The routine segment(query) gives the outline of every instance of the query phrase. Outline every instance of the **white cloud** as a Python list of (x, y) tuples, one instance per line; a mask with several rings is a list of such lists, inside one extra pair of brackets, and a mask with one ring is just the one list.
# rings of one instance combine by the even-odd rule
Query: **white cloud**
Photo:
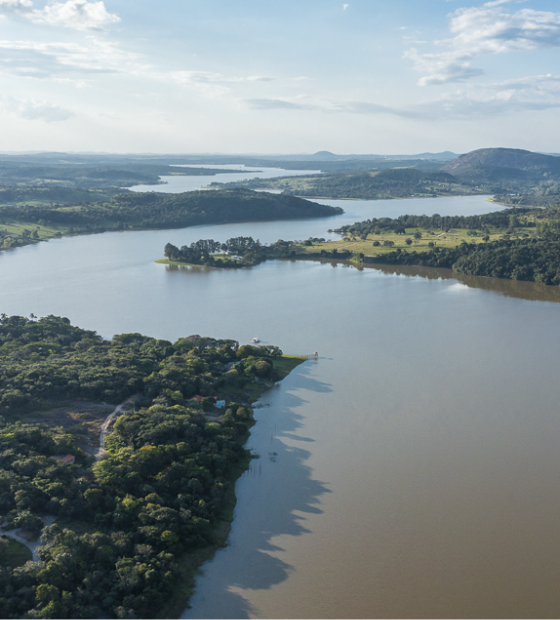
[(44, 23), (55, 26), (60, 26), (82, 30), (98, 30), (109, 24), (119, 22), (120, 18), (115, 14), (109, 13), (105, 7), (104, 2), (100, 1), (96, 2), (89, 2), (86, 0), (69, 0), (64, 3), (55, 3), (48, 5), (42, 10), (34, 10), (29, 16), (32, 21), (36, 23)]
[(159, 78), (168, 79), (180, 85), (196, 88), (201, 93), (210, 97), (217, 96), (221, 96), (231, 92), (229, 85), (234, 84), (266, 82), (272, 82), (274, 78), (262, 76), (254, 76), (240, 77), (234, 76), (230, 77), (217, 73), (201, 71), (189, 71), (188, 70), (161, 74)]
[(430, 120), (460, 120), (489, 118), (514, 112), (531, 111), (560, 108), (560, 76), (540, 75), (481, 85), (468, 86), (437, 98), (418, 102), (405, 106), (398, 106), (369, 101), (350, 100), (344, 101), (314, 99), (302, 96), (291, 99), (287, 98), (256, 98), (243, 101), (252, 108), (259, 110), (283, 110), (295, 112), (308, 111), (321, 112), (329, 114), (388, 115), (409, 119)]
[(177, 71), (169, 74), (175, 82), (182, 84), (200, 83), (209, 84), (249, 82), (269, 82), (274, 80), (274, 78), (262, 76), (234, 77), (228, 77), (218, 73), (199, 71), (183, 71)]
[(54, 26), (60, 26), (84, 31), (91, 30), (99, 30), (108, 25), (121, 21), (118, 16), (107, 11), (103, 1), (91, 2), (84, 0), (69, 0), (65, 2), (55, 2), (48, 4), (42, 9), (35, 9), (32, 0), (0, 0), (0, 14), (17, 13), (34, 22)]
[(0, 99), (0, 106), (6, 111), (26, 120), (40, 120), (48, 123), (64, 121), (74, 116), (73, 112), (49, 103), (45, 101), (31, 100), (19, 100), (5, 96)]
[(327, 110), (325, 106), (309, 104), (277, 98), (255, 98), (251, 99), (246, 99), (244, 102), (254, 109), (267, 110), (315, 110), (319, 109), (325, 111)]
[(0, 13), (24, 12), (33, 9), (33, 3), (29, 0), (0, 0)]
[(343, 9), (343, 10), (347, 10), (350, 5), (348, 4), (344, 4), (342, 5)]
[(138, 73), (145, 69), (138, 63), (136, 55), (121, 50), (117, 44), (95, 38), (85, 40), (83, 44), (59, 42), (47, 43), (40, 43), (32, 41), (12, 41), (0, 40), (0, 72), (9, 73), (20, 77), (47, 78), (74, 77), (102, 73)]
[(414, 61), (416, 69), (425, 74), (419, 81), (420, 86), (464, 81), (482, 74), (483, 70), (471, 66), (471, 61), (479, 56), (518, 51), (525, 51), (560, 46), (560, 13), (522, 9), (512, 13), (505, 9), (504, 5), (512, 3), (516, 0), (494, 0), (479, 7), (461, 8), (451, 14), (450, 31), (456, 35), (452, 38), (435, 44), (449, 48), (444, 52), (420, 54), (416, 49), (410, 50), (404, 55)]
[(18, 116), (27, 120), (41, 120), (48, 122), (64, 121), (75, 115), (70, 111), (43, 101), (23, 101), (19, 107), (18, 112)]

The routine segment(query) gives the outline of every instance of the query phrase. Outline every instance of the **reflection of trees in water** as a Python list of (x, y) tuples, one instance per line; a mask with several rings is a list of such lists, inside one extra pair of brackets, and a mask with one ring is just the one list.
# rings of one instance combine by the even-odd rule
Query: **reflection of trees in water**
[[(313, 479), (313, 470), (306, 464), (311, 454), (308, 450), (279, 441), (284, 438), (293, 443), (313, 443), (313, 439), (297, 434), (302, 425), (303, 416), (296, 413), (307, 402), (292, 393), (286, 393), (282, 399), (273, 405), (275, 418), (280, 421), (278, 434), (274, 433), (274, 446), (267, 446), (267, 439), (258, 438), (252, 448), (259, 453), (261, 458), (251, 463), (251, 470), (243, 475), (259, 479), (245, 486), (238, 495), (241, 504), (246, 504), (236, 514), (227, 548), (217, 552), (215, 559), (201, 570), (205, 574), (197, 583), (197, 592), (191, 600), (193, 607), (185, 612), (184, 618), (216, 617), (227, 618), (240, 618), (259, 617), (259, 610), (237, 590), (266, 590), (285, 581), (295, 571), (292, 566), (272, 554), (282, 552), (283, 548), (271, 541), (282, 536), (300, 536), (311, 532), (305, 525), (305, 514), (323, 514), (319, 507), (322, 494), (331, 492), (324, 483)], [(309, 368), (304, 365), (298, 371), (298, 387), (308, 391), (323, 393), (331, 392), (330, 386), (309, 376)], [(265, 461), (272, 463), (282, 471), (262, 471)], [(255, 494), (258, 498), (256, 505), (251, 501)], [(271, 412), (268, 408), (263, 416), (270, 416)]]
[(476, 288), (491, 291), (505, 296), (535, 301), (541, 301), (560, 302), (560, 287), (538, 283), (516, 280), (475, 276), (460, 273), (450, 269), (446, 269), (418, 266), (404, 266), (369, 264), (365, 268), (372, 268), (387, 274), (400, 275), (410, 277), (420, 277), (428, 279), (456, 280), (471, 288)]

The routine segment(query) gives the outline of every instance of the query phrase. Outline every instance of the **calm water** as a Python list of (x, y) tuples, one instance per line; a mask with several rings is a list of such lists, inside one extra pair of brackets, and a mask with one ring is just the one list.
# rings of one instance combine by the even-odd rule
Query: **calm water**
[[(249, 270), (230, 271), (167, 267), (153, 263), (166, 242), (183, 243), (202, 237), (220, 239), (242, 233), (267, 240), (321, 235), (346, 215), (310, 223), (290, 222), (95, 235), (53, 241), (0, 254), (0, 310), (12, 314), (62, 314), (84, 328), (95, 329), (105, 336), (136, 331), (171, 340), (193, 333), (248, 341), (255, 335), (292, 353), (319, 351), (320, 360), (303, 364), (262, 400), (249, 444), (260, 456), (237, 483), (238, 504), (228, 546), (205, 566), (186, 617), (558, 617), (560, 610), (560, 421), (557, 392), (560, 334), (558, 288), (454, 276), (451, 272), (404, 268), (363, 269), (310, 262), (269, 262)], [(487, 207), (482, 199), (437, 199), (437, 209), (427, 201), (410, 201), (426, 212)], [(359, 218), (377, 216), (390, 204), (352, 203), (348, 210), (361, 209)]]
[(239, 170), (240, 172), (231, 172), (213, 175), (189, 176), (160, 176), (161, 185), (138, 185), (128, 189), (139, 192), (154, 191), (166, 193), (176, 193), (196, 190), (214, 183), (225, 183), (255, 178), (269, 178), (281, 176), (298, 176), (312, 174), (319, 174), (320, 170), (287, 170), (276, 168), (257, 168), (247, 167), (243, 165), (228, 164), (207, 166), (203, 165), (184, 165), (174, 166), (178, 168), (184, 167), (195, 168), (208, 168), (228, 170)]

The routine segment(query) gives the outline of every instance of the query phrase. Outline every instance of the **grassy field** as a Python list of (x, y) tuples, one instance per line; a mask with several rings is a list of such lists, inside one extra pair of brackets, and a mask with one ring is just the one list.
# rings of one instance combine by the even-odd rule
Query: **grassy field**
[(29, 243), (37, 242), (60, 237), (69, 234), (69, 227), (50, 227), (38, 225), (34, 223), (6, 223), (4, 224), (0, 224), (0, 248), (2, 238), (4, 237), (3, 232), (19, 237), (23, 234), (25, 230), (29, 231), (30, 237), (36, 230), (37, 234), (36, 238), (31, 237), (28, 242)]
[(302, 363), (308, 359), (302, 356), (283, 355), (282, 357), (274, 359), (273, 364), (274, 370), (277, 374), (279, 376), (280, 380), (284, 378), (295, 368)]
[[(302, 245), (297, 249), (313, 253), (319, 253), (323, 250), (330, 252), (334, 250), (345, 250), (355, 253), (362, 253), (367, 256), (372, 256), (390, 252), (398, 248), (408, 252), (415, 251), (419, 252), (428, 251), (433, 247), (446, 248), (456, 247), (464, 242), (471, 243), (485, 243), (483, 233), (478, 232), (476, 236), (470, 235), (467, 229), (454, 229), (444, 233), (415, 228), (406, 228), (406, 234), (398, 234), (391, 232), (377, 235), (371, 234), (365, 240), (350, 235), (340, 240), (306, 246)], [(519, 229), (511, 238), (526, 234), (534, 234), (535, 228)], [(503, 232), (488, 232), (489, 241), (503, 238)], [(421, 233), (421, 239), (414, 239), (415, 233)], [(392, 246), (383, 245), (385, 241), (393, 242)], [(411, 240), (410, 244), (405, 243), (407, 239)], [(377, 241), (379, 246), (373, 244)]]
[(4, 566), (8, 566), (13, 569), (23, 565), (28, 561), (32, 560), (32, 554), (28, 547), (12, 538), (6, 536), (2, 536), (3, 539), (8, 541), (8, 545), (7, 552), (1, 563)]

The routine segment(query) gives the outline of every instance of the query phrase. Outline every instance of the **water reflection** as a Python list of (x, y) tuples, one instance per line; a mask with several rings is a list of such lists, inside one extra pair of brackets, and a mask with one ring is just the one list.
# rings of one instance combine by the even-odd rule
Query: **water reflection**
[[(375, 263), (367, 263), (359, 265), (345, 261), (323, 258), (319, 259), (311, 258), (304, 259), (286, 259), (281, 262), (294, 264), (301, 261), (318, 262), (323, 265), (329, 265), (333, 268), (343, 268), (359, 270), (372, 269), (386, 274), (413, 278), (418, 277), (430, 280), (456, 280), (467, 288), (484, 290), (508, 297), (533, 301), (542, 301), (560, 303), (560, 286), (555, 286), (532, 282), (468, 275), (449, 269), (420, 266), (390, 265)], [(169, 273), (176, 273), (181, 272), (191, 275), (197, 274), (210, 276), (216, 270), (210, 267), (198, 266), (185, 266), (169, 265), (165, 267)], [(254, 269), (249, 267), (244, 269)]]
[(367, 264), (364, 268), (373, 268), (386, 274), (409, 277), (419, 277), (434, 280), (438, 279), (445, 280), (454, 279), (468, 287), (490, 291), (508, 297), (536, 301), (560, 302), (560, 287), (531, 282), (469, 275), (460, 273), (451, 269), (434, 268), (421, 266), (399, 266), (376, 264)]
[[(313, 439), (298, 434), (303, 419), (301, 413), (308, 401), (295, 393), (281, 388), (265, 394), (262, 402), (272, 407), (256, 408), (257, 425), (253, 428), (248, 447), (260, 457), (252, 461), (250, 468), (236, 484), (238, 502), (227, 547), (219, 551), (213, 560), (204, 567), (202, 576), (197, 579), (197, 590), (191, 601), (193, 609), (185, 612), (182, 618), (247, 618), (260, 616), (259, 611), (248, 601), (243, 591), (267, 590), (287, 580), (295, 571), (294, 566), (279, 557), (286, 549), (277, 542), (282, 536), (298, 537), (312, 532), (306, 525), (306, 515), (322, 515), (321, 496), (331, 492), (324, 482), (314, 479), (312, 470), (307, 463), (311, 453), (302, 447), (296, 446), (291, 442), (314, 443)], [(330, 393), (333, 389), (329, 385), (312, 377), (310, 371), (311, 365), (303, 365), (295, 371), (293, 384), (306, 392)]]

